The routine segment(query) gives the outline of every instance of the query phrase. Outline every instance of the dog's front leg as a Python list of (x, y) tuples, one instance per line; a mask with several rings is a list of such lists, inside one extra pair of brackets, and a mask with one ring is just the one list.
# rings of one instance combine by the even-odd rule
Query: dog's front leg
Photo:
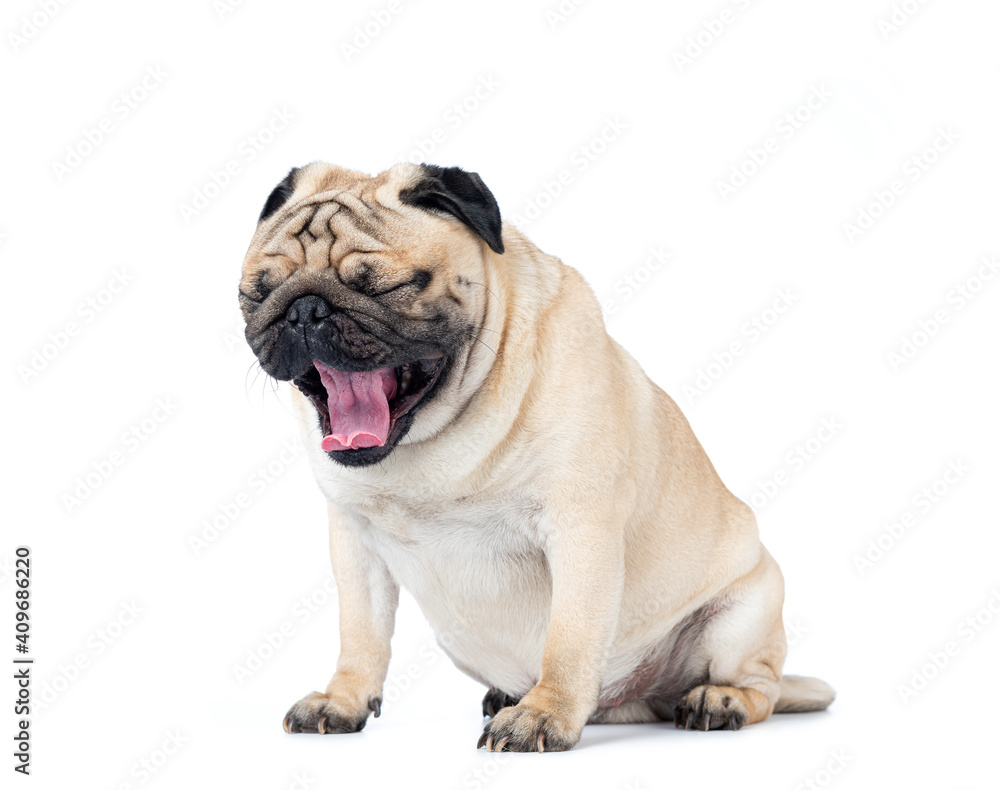
[(597, 706), (608, 650), (615, 632), (622, 594), (624, 575), (623, 527), (615, 521), (594, 519), (580, 520), (579, 515), (558, 515), (551, 512), (542, 525), (547, 528), (546, 553), (552, 580), (552, 596), (549, 622), (538, 683), (514, 706), (501, 709), (486, 726), (478, 745), (494, 751), (562, 751), (572, 748), (579, 740), (583, 726)]
[(390, 656), (390, 645), (398, 599), (398, 588), (383, 561), (364, 544), (341, 513), (330, 505), (329, 510), (331, 563), (337, 586), (339, 605), (340, 650), (336, 671), (324, 692), (314, 692), (293, 705), (283, 721), (286, 732), (344, 733), (362, 730), (371, 712), (380, 715), (382, 688), (387, 673)]

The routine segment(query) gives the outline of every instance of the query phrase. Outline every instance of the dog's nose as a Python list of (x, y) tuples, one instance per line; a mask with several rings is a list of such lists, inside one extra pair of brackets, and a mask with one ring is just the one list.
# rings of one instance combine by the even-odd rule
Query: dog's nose
[(317, 323), (331, 314), (332, 309), (328, 302), (318, 296), (310, 294), (298, 298), (288, 307), (285, 317), (288, 324), (305, 326)]

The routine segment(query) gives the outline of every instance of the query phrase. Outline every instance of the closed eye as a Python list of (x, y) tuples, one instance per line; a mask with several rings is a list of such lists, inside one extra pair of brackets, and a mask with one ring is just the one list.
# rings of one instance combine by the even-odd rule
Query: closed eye
[(413, 276), (408, 280), (391, 286), (379, 291), (368, 290), (368, 295), (375, 297), (381, 296), (406, 288), (411, 287), (415, 288), (418, 292), (424, 290), (428, 285), (432, 279), (432, 275), (429, 271), (423, 270), (416, 270)]

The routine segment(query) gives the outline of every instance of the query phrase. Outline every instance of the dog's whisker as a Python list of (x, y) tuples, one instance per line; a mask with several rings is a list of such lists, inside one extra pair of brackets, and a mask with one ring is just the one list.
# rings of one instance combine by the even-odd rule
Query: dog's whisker
[(495, 355), (493, 356), (498, 356), (497, 352), (489, 346), (481, 339), (478, 337), (475, 338), (475, 340), (489, 350)]
[(495, 299), (500, 303), (499, 297), (487, 286), (483, 283), (478, 282), (469, 280), (469, 284), (474, 285), (478, 285), (482, 287)]
[[(293, 414), (280, 396), (281, 388), (281, 381), (267, 373), (260, 364), (259, 360), (255, 359), (249, 366), (245, 375), (245, 395), (248, 401), (252, 390), (256, 387), (262, 373), (265, 377), (261, 383), (261, 408), (263, 408), (268, 394), (273, 395), (281, 406), (287, 413)], [(253, 379), (248, 382), (250, 372), (256, 368)]]
[(247, 372), (245, 379), (249, 376), (251, 369), (252, 371), (255, 366), (257, 369), (252, 380), (247, 385), (245, 382), (245, 393), (248, 400), (249, 400), (250, 393), (254, 388), (261, 373), (264, 372), (258, 361), (254, 360)]
[(248, 367), (245, 376), (245, 395), (249, 398), (249, 393), (253, 383), (249, 381), (250, 372), (252, 371), (255, 366), (259, 367), (259, 363), (255, 358)]

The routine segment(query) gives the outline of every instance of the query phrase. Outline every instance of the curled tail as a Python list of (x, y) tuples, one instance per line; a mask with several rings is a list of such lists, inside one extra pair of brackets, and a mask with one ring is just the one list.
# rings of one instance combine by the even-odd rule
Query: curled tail
[(816, 678), (792, 675), (784, 675), (780, 681), (780, 696), (774, 707), (774, 713), (807, 712), (825, 710), (835, 699), (836, 693), (830, 685), (823, 681)]

